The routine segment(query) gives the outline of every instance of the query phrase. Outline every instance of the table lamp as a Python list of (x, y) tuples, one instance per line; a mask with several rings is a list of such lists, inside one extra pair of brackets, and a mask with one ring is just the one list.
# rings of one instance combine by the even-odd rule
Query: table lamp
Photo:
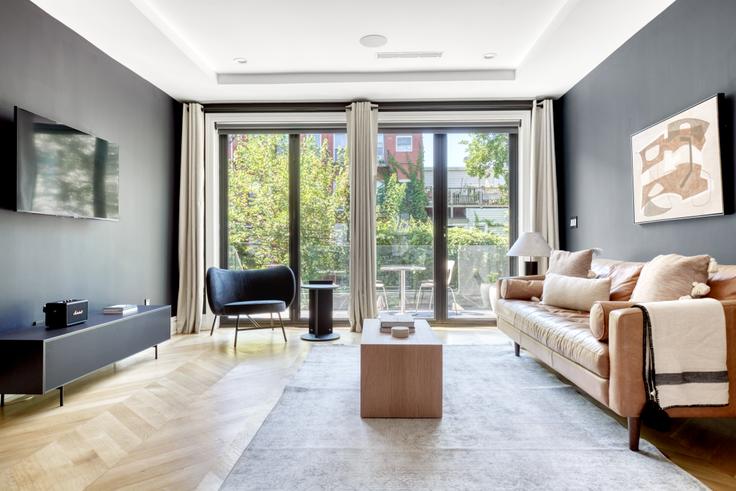
[(529, 261), (524, 261), (524, 275), (534, 275), (538, 274), (538, 262), (533, 258), (542, 257), (550, 257), (551, 248), (539, 232), (526, 232), (520, 236), (509, 250), (507, 254), (509, 256), (516, 257), (520, 256), (529, 257)]

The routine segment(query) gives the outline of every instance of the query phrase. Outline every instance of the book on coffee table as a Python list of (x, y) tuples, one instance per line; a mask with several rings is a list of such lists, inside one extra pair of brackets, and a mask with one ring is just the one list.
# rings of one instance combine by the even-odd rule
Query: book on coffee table
[(380, 332), (390, 333), (392, 327), (408, 327), (412, 333), (415, 329), (414, 319), (411, 315), (405, 314), (379, 314), (380, 326)]

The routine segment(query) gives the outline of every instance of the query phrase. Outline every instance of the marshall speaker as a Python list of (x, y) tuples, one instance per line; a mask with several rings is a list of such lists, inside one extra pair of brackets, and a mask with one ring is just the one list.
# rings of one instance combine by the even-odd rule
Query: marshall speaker
[(48, 328), (62, 328), (82, 323), (88, 320), (88, 300), (69, 299), (59, 301), (46, 303), (43, 311), (45, 314), (45, 323)]

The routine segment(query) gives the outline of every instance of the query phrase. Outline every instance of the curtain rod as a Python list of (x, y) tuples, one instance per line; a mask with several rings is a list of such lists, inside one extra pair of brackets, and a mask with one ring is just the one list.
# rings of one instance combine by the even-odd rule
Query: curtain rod
[[(403, 102), (395, 101), (370, 101), (379, 106), (380, 112), (417, 111), (476, 111), (509, 110), (530, 110), (533, 104), (533, 100), (498, 100), (496, 101), (407, 101)], [(347, 102), (324, 102), (320, 103), (218, 103), (204, 104), (204, 110), (208, 113), (233, 113), (242, 112), (246, 113), (259, 112), (341, 112), (345, 110)]]

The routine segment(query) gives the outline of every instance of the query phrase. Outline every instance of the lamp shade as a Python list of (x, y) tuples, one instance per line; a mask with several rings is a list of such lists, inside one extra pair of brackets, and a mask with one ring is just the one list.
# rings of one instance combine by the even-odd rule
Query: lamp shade
[(526, 232), (519, 237), (510, 249), (507, 254), (509, 256), (545, 257), (550, 256), (551, 248), (541, 234), (534, 232)]

